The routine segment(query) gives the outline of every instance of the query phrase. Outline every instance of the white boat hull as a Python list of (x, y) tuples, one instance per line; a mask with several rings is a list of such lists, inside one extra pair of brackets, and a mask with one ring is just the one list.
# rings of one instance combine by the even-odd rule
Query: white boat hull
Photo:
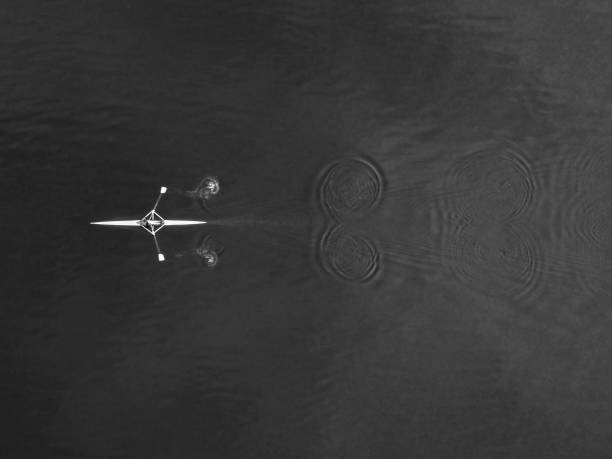
[(207, 222), (206, 221), (186, 220), (164, 220), (164, 226), (178, 226), (197, 225), (206, 224)]
[(141, 226), (140, 221), (141, 220), (119, 220), (117, 221), (105, 221), (91, 222), (90, 224), (94, 225), (113, 226), (122, 226), (126, 227)]
[[(138, 226), (142, 226), (140, 220), (119, 220), (117, 221), (107, 221), (91, 222), (92, 225), (114, 226), (131, 227)], [(206, 224), (206, 221), (186, 220), (164, 220), (162, 226), (182, 226), (199, 225)]]

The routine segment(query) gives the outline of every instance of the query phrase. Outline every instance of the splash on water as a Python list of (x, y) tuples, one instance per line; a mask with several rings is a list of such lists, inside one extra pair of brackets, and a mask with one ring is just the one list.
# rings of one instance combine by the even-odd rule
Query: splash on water
[(210, 235), (206, 235), (199, 240), (199, 241), (193, 249), (185, 252), (178, 253), (175, 258), (182, 258), (188, 255), (194, 256), (202, 265), (208, 268), (213, 268), (217, 266), (224, 251), (224, 246), (214, 239)]
[(200, 259), (203, 265), (209, 268), (213, 268), (217, 266), (220, 257), (224, 251), (224, 247), (209, 235), (206, 235), (201, 239), (196, 248), (195, 251), (196, 256)]
[(205, 176), (200, 182), (196, 188), (192, 190), (185, 192), (186, 196), (198, 200), (200, 204), (204, 207), (206, 207), (206, 203), (219, 195), (221, 189), (219, 180), (213, 176)]

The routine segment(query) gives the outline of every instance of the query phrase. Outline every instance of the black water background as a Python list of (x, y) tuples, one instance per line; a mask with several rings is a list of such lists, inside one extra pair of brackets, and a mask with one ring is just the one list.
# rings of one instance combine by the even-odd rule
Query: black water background
[[(6, 426), (1, 437), (8, 457), (610, 457), (612, 423), (610, 303), (612, 293), (610, 152), (611, 8), (603, 1), (439, 1), (428, 2), (268, 1), (202, 2), (4, 2), (0, 7), (0, 183), (3, 223), (2, 376)], [(207, 218), (215, 223), (205, 230), (165, 231), (159, 237), (169, 262), (156, 265), (152, 240), (138, 232), (90, 228), (89, 220), (138, 217), (151, 205), (160, 184), (174, 191), (192, 189), (206, 173), (220, 177), (224, 193), (205, 210), (176, 191), (164, 199), (159, 213), (174, 218)], [(379, 171), (384, 186), (380, 200), (366, 212), (336, 220), (321, 203), (321, 181), (330, 165), (359, 158)], [(376, 275), (362, 282), (337, 268), (362, 263), (357, 240), (320, 247), (336, 224), (369, 240), (378, 252)], [(218, 268), (204, 269), (192, 253), (204, 235), (211, 235), (226, 248)], [(360, 182), (336, 185), (359, 190)]]

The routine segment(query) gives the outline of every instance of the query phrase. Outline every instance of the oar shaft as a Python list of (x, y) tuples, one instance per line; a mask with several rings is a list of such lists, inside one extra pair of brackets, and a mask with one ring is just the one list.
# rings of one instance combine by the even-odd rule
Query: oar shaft
[(160, 201), (162, 196), (166, 193), (167, 189), (164, 185), (160, 189), (160, 193), (158, 197), (152, 210), (155, 211)]
[(159, 262), (163, 262), (165, 259), (164, 255), (161, 252), (161, 250), (156, 237), (155, 233), (151, 233), (153, 237), (157, 252)]

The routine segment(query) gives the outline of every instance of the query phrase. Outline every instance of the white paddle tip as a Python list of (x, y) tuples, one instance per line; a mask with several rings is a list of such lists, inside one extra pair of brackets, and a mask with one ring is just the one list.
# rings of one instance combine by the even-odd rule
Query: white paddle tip
[(161, 262), (165, 261), (165, 258), (163, 254), (161, 252), (160, 254), (159, 252), (158, 257), (159, 262)]
[(167, 187), (163, 186), (162, 186), (160, 190), (161, 195), (162, 194), (165, 194), (167, 190)]

